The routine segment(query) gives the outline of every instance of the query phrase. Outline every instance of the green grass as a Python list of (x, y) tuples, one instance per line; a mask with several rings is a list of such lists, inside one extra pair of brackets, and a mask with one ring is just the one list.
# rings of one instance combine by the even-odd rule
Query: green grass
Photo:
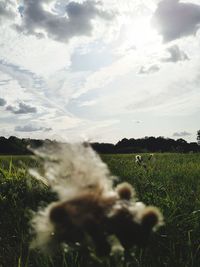
[[(152, 236), (147, 248), (143, 249), (135, 249), (126, 253), (124, 258), (118, 256), (105, 259), (88, 258), (84, 252), (80, 249), (72, 249), (67, 252), (59, 252), (52, 258), (44, 256), (38, 251), (29, 251), (29, 244), (31, 239), (31, 235), (29, 221), (32, 215), (32, 211), (36, 211), (38, 207), (45, 206), (57, 197), (43, 185), (29, 176), (27, 169), (29, 167), (37, 167), (39, 163), (30, 157), (14, 157), (5, 156), (0, 157), (0, 266), (23, 267), (31, 266), (36, 267), (55, 267), (101, 266), (126, 267), (130, 266), (151, 267), (172, 266), (179, 267), (195, 267), (200, 266), (200, 154), (156, 154), (154, 163), (147, 162), (147, 167), (145, 168), (136, 164), (134, 155), (102, 155), (102, 159), (107, 163), (112, 173), (119, 177), (118, 182), (127, 181), (134, 185), (137, 193), (138, 199), (149, 205), (155, 205), (159, 207), (164, 214), (165, 224), (161, 229)], [(147, 153), (144, 157), (148, 157)]]

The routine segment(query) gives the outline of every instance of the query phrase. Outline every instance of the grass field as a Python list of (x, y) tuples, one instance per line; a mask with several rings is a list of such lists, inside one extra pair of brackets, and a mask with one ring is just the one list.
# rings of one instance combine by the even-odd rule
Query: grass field
[(0, 267), (25, 267), (29, 266), (38, 267), (48, 267), (52, 266), (61, 267), (109, 266), (118, 267), (138, 266), (143, 267), (160, 267), (165, 266), (174, 267), (195, 267), (200, 266), (200, 154), (155, 154), (155, 162), (149, 162), (147, 154), (142, 156), (146, 159), (147, 164), (146, 168), (135, 163), (135, 155), (102, 155), (102, 159), (107, 163), (112, 173), (119, 177), (118, 182), (127, 181), (135, 187), (137, 193), (138, 199), (149, 205), (154, 205), (160, 208), (164, 215), (165, 221), (165, 225), (157, 232), (152, 236), (148, 246), (144, 249), (139, 249), (135, 248), (124, 255), (118, 255), (105, 259), (98, 259), (94, 256), (90, 258), (87, 258), (81, 248), (67, 250), (58, 252), (55, 256), (49, 257), (42, 255), (40, 251), (30, 251), (29, 246), (31, 235), (29, 223), (33, 211), (55, 199), (57, 196), (41, 183), (31, 178), (27, 171), (28, 167), (37, 167), (39, 163), (29, 157), (18, 157), (4, 156), (0, 157)]

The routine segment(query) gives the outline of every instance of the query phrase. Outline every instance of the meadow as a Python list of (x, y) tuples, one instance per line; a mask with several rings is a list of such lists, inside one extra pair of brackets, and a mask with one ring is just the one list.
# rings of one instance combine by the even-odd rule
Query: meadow
[(114, 255), (108, 258), (97, 258), (95, 254), (87, 257), (84, 249), (79, 246), (72, 248), (67, 247), (62, 251), (58, 251), (55, 255), (49, 256), (45, 256), (38, 250), (30, 250), (29, 245), (32, 238), (29, 222), (33, 214), (39, 207), (43, 207), (53, 200), (55, 200), (57, 196), (52, 192), (45, 185), (31, 177), (28, 173), (28, 168), (38, 167), (41, 163), (28, 156), (0, 156), (0, 267), (68, 267), (88, 267), (90, 266), (121, 267), (135, 266), (140, 267), (160, 267), (164, 266), (175, 267), (195, 267), (200, 266), (200, 154), (168, 154), (154, 154), (154, 160), (148, 161), (149, 154), (142, 155), (145, 162), (145, 166), (135, 163), (135, 154), (119, 155), (101, 155), (102, 159), (107, 163), (112, 173), (118, 177), (117, 182), (127, 181), (134, 186), (139, 200), (149, 205), (154, 205), (160, 208), (164, 216), (165, 221), (165, 225), (152, 235), (147, 247), (142, 249), (134, 248), (123, 255)]

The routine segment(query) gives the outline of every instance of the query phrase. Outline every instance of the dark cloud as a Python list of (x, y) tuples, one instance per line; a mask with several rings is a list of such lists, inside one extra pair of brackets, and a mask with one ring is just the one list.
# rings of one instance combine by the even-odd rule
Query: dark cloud
[(159, 3), (152, 20), (153, 25), (155, 25), (159, 32), (163, 37), (164, 42), (168, 42), (182, 37), (184, 36), (195, 35), (198, 30), (200, 26), (200, 5), (189, 3), (183, 3), (178, 0), (164, 0)]
[(176, 132), (172, 135), (175, 137), (184, 137), (191, 136), (191, 133), (187, 132), (188, 131), (184, 131), (182, 132)]
[(170, 56), (161, 60), (164, 62), (175, 62), (189, 60), (189, 58), (185, 52), (181, 50), (180, 50), (179, 46), (175, 45), (174, 45), (167, 49), (168, 53), (169, 51)]
[(5, 19), (9, 19), (7, 20), (13, 19), (16, 15), (15, 8), (15, 4), (14, 2), (10, 0), (5, 0), (7, 1), (3, 0), (5, 1), (0, 1), (0, 21), (5, 21)]
[(0, 99), (0, 106), (5, 106), (6, 104), (6, 103), (5, 99), (1, 98)]
[(61, 14), (60, 11), (56, 10), (56, 4), (54, 7), (54, 13), (51, 12), (44, 8), (44, 4), (50, 2), (47, 0), (26, 0), (21, 11), (22, 24), (16, 26), (16, 29), (26, 34), (30, 34), (35, 35), (40, 38), (47, 34), (47, 36), (55, 40), (65, 42), (71, 38), (75, 36), (87, 35), (89, 36), (92, 32), (93, 27), (92, 22), (94, 18), (98, 17), (105, 20), (111, 20), (114, 15), (105, 11), (100, 8), (101, 4), (99, 2), (88, 0), (81, 3), (73, 2), (69, 2), (65, 5), (64, 10), (64, 14)]
[(17, 126), (15, 127), (15, 131), (22, 132), (30, 132), (41, 131), (45, 131), (45, 132), (53, 130), (51, 129), (53, 128), (38, 127), (36, 127), (32, 125), (25, 125), (23, 126)]
[(142, 66), (139, 71), (139, 74), (151, 74), (159, 71), (161, 69), (156, 65), (152, 65), (152, 66), (145, 68), (147, 67)]
[(36, 108), (29, 105), (23, 103), (19, 103), (18, 107), (15, 107), (10, 105), (6, 107), (6, 110), (10, 111), (15, 114), (22, 114), (37, 113), (37, 109)]
[(140, 124), (142, 122), (138, 120), (134, 120), (134, 121), (136, 124)]

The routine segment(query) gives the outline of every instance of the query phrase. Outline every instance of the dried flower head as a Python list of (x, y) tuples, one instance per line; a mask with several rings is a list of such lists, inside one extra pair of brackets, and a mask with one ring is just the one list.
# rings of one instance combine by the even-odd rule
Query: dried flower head
[(136, 202), (134, 189), (129, 183), (123, 183), (114, 188), (113, 183), (114, 178), (110, 173), (105, 163), (102, 162), (100, 158), (90, 147), (79, 144), (63, 144), (57, 145), (45, 146), (35, 152), (44, 162), (44, 168), (42, 178), (41, 174), (35, 176), (51, 187), (51, 189), (58, 193), (59, 200), (51, 204), (44, 210), (37, 213), (33, 219), (32, 223), (36, 233), (36, 237), (33, 243), (33, 247), (52, 248), (64, 243), (71, 244), (78, 242), (81, 244), (85, 244), (87, 237), (91, 240), (99, 255), (108, 255), (113, 249), (113, 244), (109, 241), (111, 236), (115, 236), (123, 248), (129, 248), (135, 245), (144, 245), (153, 229), (162, 223), (162, 216), (156, 207), (146, 207), (142, 202)]

